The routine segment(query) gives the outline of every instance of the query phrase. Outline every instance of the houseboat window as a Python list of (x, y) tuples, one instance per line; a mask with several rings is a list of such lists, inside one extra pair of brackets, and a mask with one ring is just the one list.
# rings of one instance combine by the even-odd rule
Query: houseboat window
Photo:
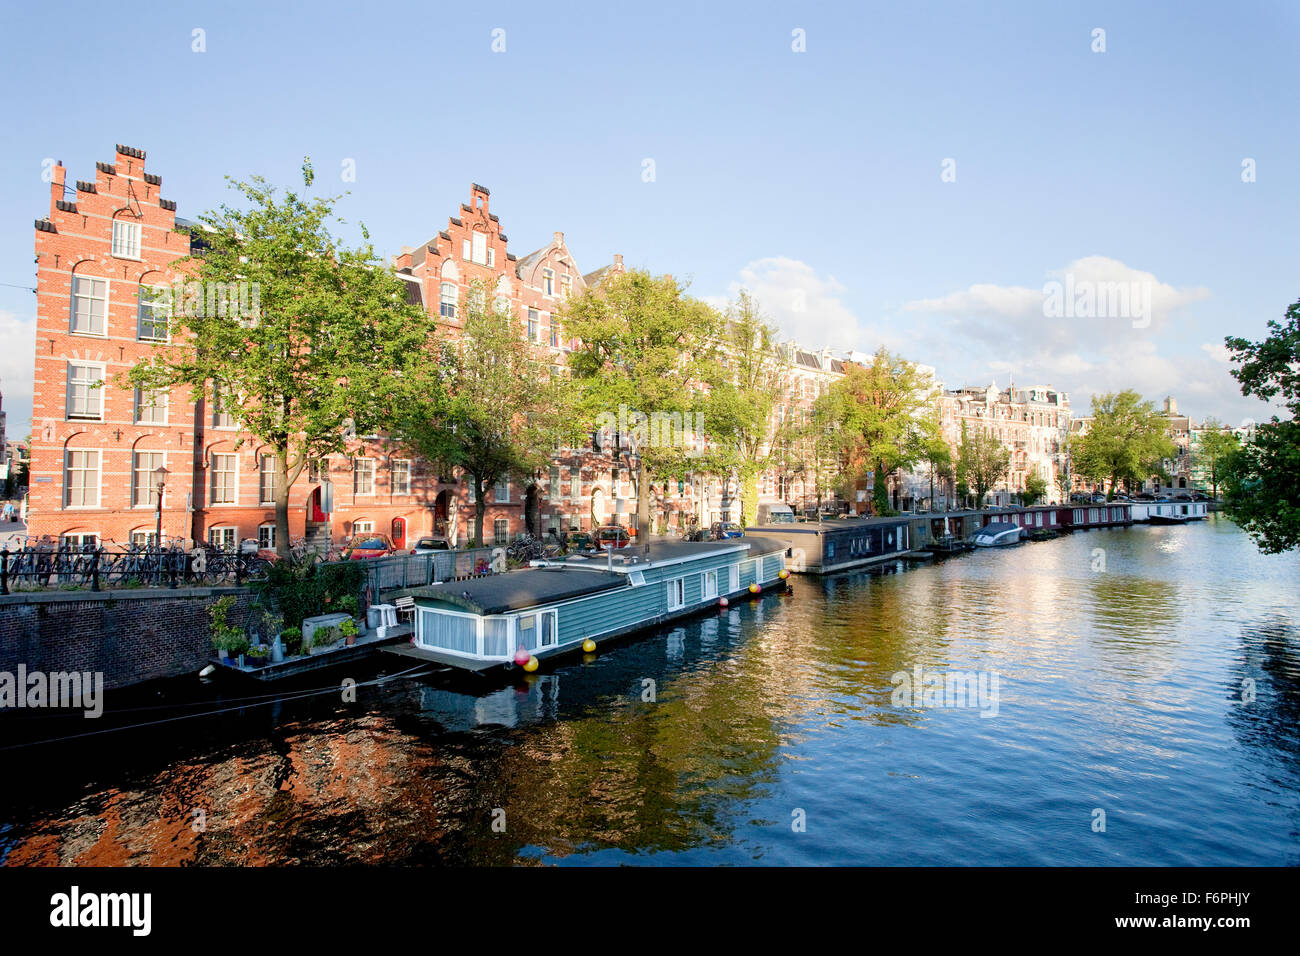
[(683, 607), (685, 603), (684, 590), (684, 578), (677, 578), (667, 582), (667, 588), (668, 606), (669, 610), (677, 609)]
[(509, 621), (505, 618), (484, 618), (484, 655), (504, 657), (508, 654)]
[(728, 592), (736, 592), (739, 588), (739, 570), (737, 565), (731, 565), (728, 570), (729, 585)]
[(557, 612), (553, 611), (539, 612), (541, 635), (541, 646), (553, 646), (556, 642), (556, 618)]
[(711, 570), (705, 572), (703, 576), (703, 594), (705, 599), (717, 597), (717, 570)]
[(537, 646), (536, 642), (537, 628), (536, 615), (531, 614), (520, 616), (517, 620), (517, 636), (516, 647), (524, 649), (531, 649)]
[(456, 651), (461, 653), (474, 654), (478, 653), (477, 640), (477, 617), (472, 615), (451, 614), (425, 609), (421, 610), (420, 643), (424, 646)]
[(833, 541), (826, 541), (825, 554), (827, 559), (833, 558), (835, 555), (835, 546)]
[(628, 575), (628, 579), (631, 586), (641, 586), (645, 584), (644, 572), (640, 571), (631, 571)]

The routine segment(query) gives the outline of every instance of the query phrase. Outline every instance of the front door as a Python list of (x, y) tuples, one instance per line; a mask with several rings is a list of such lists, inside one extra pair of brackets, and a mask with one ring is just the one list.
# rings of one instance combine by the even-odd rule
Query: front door
[(403, 517), (396, 517), (392, 521), (391, 535), (395, 548), (399, 550), (405, 549), (406, 545), (406, 519)]

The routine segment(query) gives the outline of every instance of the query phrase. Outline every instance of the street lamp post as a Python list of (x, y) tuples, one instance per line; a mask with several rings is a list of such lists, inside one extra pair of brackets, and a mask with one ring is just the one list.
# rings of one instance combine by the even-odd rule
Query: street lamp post
[(157, 569), (159, 583), (161, 583), (162, 575), (162, 552), (161, 539), (162, 505), (164, 491), (167, 477), (169, 473), (165, 467), (160, 465), (153, 473), (157, 495), (155, 545), (158, 555)]

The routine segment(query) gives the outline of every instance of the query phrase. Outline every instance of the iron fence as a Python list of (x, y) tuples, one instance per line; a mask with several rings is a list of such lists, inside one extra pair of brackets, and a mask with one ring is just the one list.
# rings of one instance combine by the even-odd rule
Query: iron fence
[(207, 548), (185, 551), (179, 548), (130, 548), (119, 550), (90, 546), (79, 547), (61, 546), (57, 548), (35, 545), (11, 550), (7, 547), (0, 549), (0, 594), (33, 590), (87, 588), (92, 591), (117, 588), (239, 585), (264, 573), (269, 563), (255, 554)]

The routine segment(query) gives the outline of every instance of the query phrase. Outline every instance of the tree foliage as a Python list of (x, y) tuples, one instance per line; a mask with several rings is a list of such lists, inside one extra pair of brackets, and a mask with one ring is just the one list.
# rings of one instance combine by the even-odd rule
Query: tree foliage
[(1254, 438), (1229, 455), (1225, 463), (1225, 509), (1230, 517), (1248, 532), (1265, 553), (1280, 553), (1300, 546), (1300, 453), (1300, 426), (1295, 417), (1300, 408), (1300, 300), (1289, 306), (1282, 322), (1269, 320), (1269, 336), (1257, 343), (1238, 337), (1227, 337), (1225, 343), (1239, 367), (1232, 371), (1244, 395), (1275, 402), (1279, 397), (1291, 416), (1284, 421), (1274, 414), (1269, 421), (1256, 426)]
[(1193, 446), (1195, 462), (1209, 472), (1213, 495), (1217, 499), (1219, 480), (1228, 457), (1240, 447), (1240, 441), (1233, 432), (1225, 428), (1215, 418), (1211, 417), (1204, 420), (1197, 444)]
[(963, 421), (956, 468), (957, 475), (976, 497), (976, 507), (982, 507), (987, 493), (1006, 477), (1010, 466), (1010, 451), (990, 432), (980, 429), (971, 434)]
[[(273, 458), (276, 543), (280, 556), (289, 556), (288, 491), (309, 460), (348, 449), (355, 436), (381, 431), (407, 399), (412, 370), (425, 360), (434, 325), (421, 307), (407, 303), (405, 286), (376, 255), (363, 226), (363, 244), (351, 248), (330, 233), (337, 197), (312, 197), (292, 190), (282, 194), (259, 176), (245, 182), (229, 181), (245, 202), (241, 209), (227, 204), (202, 215), (201, 253), (180, 260), (198, 286), (187, 285), (184, 297), (170, 301), (169, 333), (186, 347), (162, 346), (127, 375), (129, 383), (144, 390), (189, 385), (194, 401), (205, 401), (209, 414), (217, 402), (241, 430), (269, 448)], [(242, 282), (253, 293), (230, 301)], [(310, 187), (311, 166), (304, 162), (304, 183)]]
[(758, 477), (769, 468), (793, 435), (793, 426), (779, 420), (775, 410), (789, 401), (791, 382), (789, 363), (777, 346), (775, 329), (763, 315), (757, 302), (743, 288), (716, 326), (718, 341), (709, 354), (710, 364), (705, 370), (708, 388), (703, 404), (705, 431), (713, 450), (711, 466), (717, 471), (737, 474), (741, 487), (741, 525), (756, 521), (758, 502)]
[(849, 499), (857, 482), (868, 474), (875, 474), (876, 497), (872, 502), (877, 513), (887, 508), (886, 476), (898, 468), (911, 466), (922, 458), (926, 445), (937, 435), (937, 418), (932, 414), (936, 390), (931, 380), (917, 369), (916, 365), (882, 348), (876, 352), (870, 364), (846, 363), (844, 376), (836, 380), (815, 403), (815, 417), (832, 438), (833, 449), (840, 468), (840, 492)]
[(421, 371), (420, 382), (435, 399), (410, 403), (399, 412), (394, 436), (446, 471), (458, 466), (468, 477), (475, 500), (475, 540), (482, 543), (489, 491), (499, 482), (510, 479), (525, 480), (548, 464), (556, 443), (573, 437), (572, 422), (565, 413), (568, 397), (564, 376), (553, 375), (543, 355), (529, 342), (519, 321), (483, 280), (471, 282), (459, 336), (441, 343), (440, 360)]
[[(631, 270), (568, 299), (560, 315), (567, 333), (580, 341), (567, 360), (575, 397), (573, 417), (589, 431), (596, 431), (604, 423), (626, 421), (628, 426), (614, 455), (626, 455), (630, 471), (634, 469), (638, 529), (649, 529), (651, 483), (654, 477), (679, 478), (693, 465), (695, 449), (684, 425), (704, 406), (704, 394), (699, 386), (707, 377), (720, 318), (714, 309), (688, 296), (671, 276), (654, 277), (645, 271)], [(684, 429), (675, 436), (651, 425), (652, 421), (682, 421)]]
[(1092, 421), (1086, 433), (1075, 442), (1073, 450), (1074, 470), (1092, 481), (1109, 481), (1108, 497), (1113, 498), (1121, 481), (1142, 481), (1161, 470), (1161, 460), (1173, 457), (1177, 450), (1168, 433), (1168, 421), (1150, 401), (1144, 401), (1135, 390), (1124, 391), (1092, 397)]

